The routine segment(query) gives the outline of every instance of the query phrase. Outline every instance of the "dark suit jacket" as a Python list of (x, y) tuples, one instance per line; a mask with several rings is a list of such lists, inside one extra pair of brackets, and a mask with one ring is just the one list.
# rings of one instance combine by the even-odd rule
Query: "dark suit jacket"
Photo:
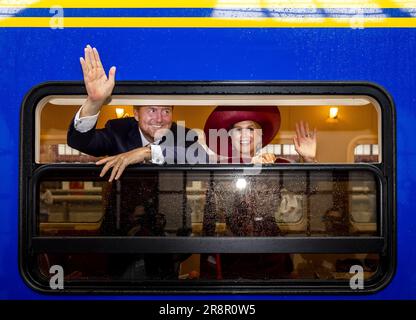
[[(67, 141), (69, 146), (82, 152), (94, 156), (107, 156), (116, 155), (136, 148), (143, 147), (141, 136), (138, 127), (138, 123), (134, 117), (128, 117), (130, 118), (125, 118), (109, 120), (103, 129), (98, 129), (94, 128), (84, 133), (77, 131), (74, 126), (74, 121), (72, 120), (68, 130)], [(174, 136), (176, 144), (178, 128), (176, 123), (172, 123), (171, 130)], [(189, 147), (195, 141), (185, 142), (185, 147)], [(190, 130), (187, 128), (181, 128), (185, 130), (185, 135)]]

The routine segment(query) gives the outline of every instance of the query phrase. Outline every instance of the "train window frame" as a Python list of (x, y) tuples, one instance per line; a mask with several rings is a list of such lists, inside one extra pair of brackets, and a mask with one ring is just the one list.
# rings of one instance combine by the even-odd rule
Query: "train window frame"
[[(371, 248), (383, 256), (383, 270), (376, 280), (368, 283), (364, 289), (355, 291), (343, 284), (337, 285), (323, 281), (317, 284), (308, 284), (306, 280), (286, 282), (273, 286), (263, 287), (240, 284), (232, 286), (226, 284), (183, 286), (146, 282), (146, 286), (128, 287), (107, 287), (103, 289), (96, 286), (67, 287), (61, 292), (94, 293), (179, 293), (263, 293), (292, 294), (374, 293), (387, 286), (395, 273), (396, 265), (396, 161), (395, 112), (393, 100), (385, 89), (373, 83), (357, 82), (317, 82), (238, 81), (204, 82), (117, 82), (112, 96), (155, 95), (196, 95), (213, 96), (217, 95), (320, 96), (363, 96), (371, 98), (379, 108), (379, 130), (380, 162), (371, 164), (321, 164), (307, 165), (291, 164), (290, 170), (311, 170), (353, 169), (362, 168), (374, 172), (379, 179), (381, 196), (381, 236), (371, 240), (365, 248)], [(153, 239), (120, 239), (97, 237), (90, 239), (50, 239), (36, 236), (36, 224), (33, 212), (36, 207), (36, 181), (47, 171), (56, 171), (65, 175), (78, 171), (98, 173), (98, 168), (87, 164), (41, 164), (36, 159), (37, 142), (36, 131), (39, 126), (39, 103), (48, 96), (86, 96), (86, 91), (82, 82), (48, 82), (30, 89), (22, 104), (21, 115), (19, 177), (19, 267), (22, 276), (30, 287), (38, 291), (51, 294), (56, 292), (36, 280), (29, 269), (30, 252), (41, 252), (42, 248), (52, 248), (59, 251), (68, 244), (80, 248), (86, 244), (94, 246), (90, 240), (98, 241), (99, 245), (114, 251), (115, 245), (109, 240), (117, 240), (119, 244), (124, 243), (131, 248), (140, 241), (142, 248)], [(307, 252), (320, 252), (318, 248), (323, 245), (332, 253), (345, 249), (339, 245), (353, 246), (353, 239), (327, 237), (323, 239), (268, 239), (282, 244), (286, 251), (276, 251), (299, 253), (293, 249), (299, 245)], [(159, 237), (157, 244), (158, 249), (151, 252), (177, 252), (179, 245), (193, 239), (177, 239), (170, 244)], [(238, 240), (243, 246), (256, 239), (256, 246), (264, 245), (269, 249), (273, 243), (266, 239), (243, 238)], [(231, 241), (226, 241), (221, 252), (231, 252)], [(216, 239), (205, 239), (205, 243), (211, 247)], [(176, 166), (167, 169), (184, 170), (184, 167)], [(137, 171), (139, 168), (129, 168), (126, 173)], [(242, 168), (236, 165), (237, 170)]]

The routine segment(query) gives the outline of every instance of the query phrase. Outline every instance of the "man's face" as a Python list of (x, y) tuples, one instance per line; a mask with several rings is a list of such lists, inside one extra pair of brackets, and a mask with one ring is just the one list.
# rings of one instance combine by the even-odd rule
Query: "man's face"
[(139, 126), (143, 134), (148, 140), (152, 142), (160, 138), (166, 130), (171, 128), (172, 122), (172, 106), (141, 106), (134, 108), (134, 115), (137, 121), (139, 121)]

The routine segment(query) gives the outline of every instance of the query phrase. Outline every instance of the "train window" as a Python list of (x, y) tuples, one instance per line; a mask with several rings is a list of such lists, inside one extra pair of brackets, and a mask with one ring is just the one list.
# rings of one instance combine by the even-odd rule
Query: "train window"
[[(259, 151), (280, 160), (269, 163), (237, 163), (202, 157), (200, 162), (146, 163), (129, 166), (119, 180), (108, 182), (108, 176), (100, 177), (101, 167), (94, 163), (107, 155), (82, 151), (67, 143), (67, 130), (85, 98), (82, 84), (55, 83), (34, 88), (23, 103), (20, 197), (21, 223), (21, 259), (23, 275), (34, 288), (50, 293), (51, 266), (63, 266), (65, 292), (121, 291), (133, 292), (184, 292), (286, 292), (352, 292), (351, 279), (358, 269), (365, 285), (357, 292), (372, 292), (386, 285), (394, 271), (395, 259), (394, 244), (395, 190), (393, 106), (388, 96), (376, 86), (364, 84), (339, 84), (221, 83), (138, 83), (120, 83), (115, 89), (112, 102), (102, 108), (96, 128), (100, 129), (111, 119), (132, 117), (137, 106), (174, 106), (173, 122), (197, 130), (198, 142), (209, 155), (215, 153), (203, 133), (205, 124), (220, 105), (225, 110), (240, 108), (238, 115), (250, 109), (256, 119), (262, 107), (278, 108), (279, 117), (276, 129)], [(315, 161), (307, 161), (299, 152), (297, 137), (301, 120), (309, 122), (309, 132), (317, 128)], [(233, 135), (257, 134), (235, 126), (227, 134), (233, 144)], [(369, 135), (377, 144), (358, 139)], [(371, 161), (357, 160), (361, 156), (372, 156)], [(328, 110), (337, 107), (336, 117)], [(264, 129), (261, 140), (268, 135)]]
[(378, 161), (379, 152), (379, 148), (378, 144), (359, 144), (355, 146), (354, 151), (354, 162), (356, 163), (363, 162), (367, 162), (369, 163)]
[[(279, 130), (273, 139), (263, 150), (296, 162), (300, 159), (294, 147), (295, 124), (303, 120), (309, 122), (311, 129), (318, 128), (318, 142), (317, 160), (321, 163), (352, 163), (357, 162), (349, 156), (349, 145), (355, 138), (370, 134), (377, 140), (380, 136), (380, 113), (378, 104), (365, 97), (356, 98), (344, 96), (340, 98), (328, 97), (293, 97), (283, 96), (278, 98), (267, 96), (250, 96), (234, 98), (220, 96), (205, 98), (199, 96), (191, 97), (154, 96), (144, 99), (123, 96), (118, 98), (113, 98), (111, 104), (103, 107), (97, 122), (97, 128), (103, 128), (108, 120), (123, 117), (133, 117), (133, 105), (153, 104), (174, 105), (173, 121), (182, 124), (191, 129), (204, 129), (205, 121), (217, 105), (239, 105), (243, 108), (253, 105), (263, 106), (272, 105), (278, 106), (281, 121)], [(35, 163), (69, 163), (73, 162), (92, 163), (100, 159), (74, 149), (67, 145), (67, 136), (68, 126), (85, 98), (73, 95), (65, 97), (49, 96), (40, 101), (36, 109), (35, 148)], [(331, 119), (329, 111), (332, 105), (337, 105), (338, 110), (337, 119)], [(372, 154), (372, 162), (379, 162), (381, 154)], [(199, 117), (188, 116), (192, 112), (198, 113)], [(54, 121), (58, 116), (61, 121)]]
[(267, 145), (264, 149), (264, 152), (275, 154), (291, 161), (295, 162), (299, 160), (299, 156), (293, 143), (287, 144), (271, 144)]

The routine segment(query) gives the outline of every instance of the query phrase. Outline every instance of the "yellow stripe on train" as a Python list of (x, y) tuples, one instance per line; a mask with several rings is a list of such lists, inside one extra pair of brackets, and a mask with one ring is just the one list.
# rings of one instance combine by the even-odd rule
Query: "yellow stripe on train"
[(136, 0), (121, 0), (117, 1), (101, 0), (25, 0), (0, 0), (0, 8), (49, 8), (55, 6), (60, 6), (64, 8), (416, 8), (416, 0), (177, 0), (144, 0), (140, 1)]
[[(201, 28), (282, 28), (288, 27), (307, 28), (412, 28), (416, 27), (416, 18), (222, 18), (179, 18), (175, 17), (171, 18), (102, 18), (85, 18), (71, 17), (69, 18), (63, 18), (63, 23), (62, 27), (67, 28), (171, 28), (190, 28), (194, 27)], [(52, 27), (56, 22), (55, 18), (12, 17), (0, 18), (0, 27), (31, 27), (48, 28)]]

